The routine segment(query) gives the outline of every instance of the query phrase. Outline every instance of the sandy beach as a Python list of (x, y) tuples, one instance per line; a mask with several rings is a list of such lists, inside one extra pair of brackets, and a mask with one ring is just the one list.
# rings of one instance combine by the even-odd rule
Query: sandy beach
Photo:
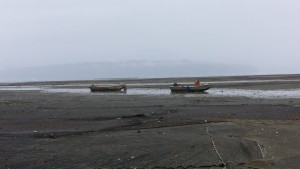
[[(252, 76), (150, 79), (122, 79), (127, 84), (129, 93), (121, 93), (97, 94), (88, 92), (88, 86), (92, 84), (114, 84), (121, 80), (72, 81), (48, 82), (2, 83), (0, 93), (0, 168), (8, 169), (31, 168), (90, 168), (141, 168), (154, 169), (187, 168), (227, 169), (274, 168), (283, 169), (287, 168), (298, 169), (300, 165), (300, 97), (298, 93), (300, 89), (300, 75), (274, 75), (270, 76)], [(189, 84), (196, 80), (214, 85), (204, 94), (170, 94), (167, 87), (174, 82)]]

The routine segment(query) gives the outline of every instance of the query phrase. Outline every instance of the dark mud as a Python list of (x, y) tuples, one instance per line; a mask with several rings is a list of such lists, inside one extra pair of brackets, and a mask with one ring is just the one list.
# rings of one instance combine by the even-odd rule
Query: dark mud
[[(34, 90), (6, 91), (2, 90), (0, 100), (0, 168), (154, 168), (273, 168), (299, 168), (300, 146), (300, 98), (254, 98), (234, 96), (223, 97), (207, 95), (189, 95), (185, 94), (173, 95), (101, 95), (73, 93), (60, 93), (42, 92)], [(266, 86), (260, 89), (261, 82), (251, 84), (252, 87), (264, 91)], [(282, 84), (273, 84), (270, 88), (277, 90), (282, 89)], [(288, 84), (289, 88), (300, 88), (295, 81)]]

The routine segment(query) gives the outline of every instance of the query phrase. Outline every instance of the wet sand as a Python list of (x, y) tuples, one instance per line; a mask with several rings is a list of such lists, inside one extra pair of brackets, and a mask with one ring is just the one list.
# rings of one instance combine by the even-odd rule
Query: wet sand
[[(236, 95), (224, 96), (209, 94), (139, 94), (135, 95), (117, 94), (99, 94), (62, 92), (45, 92), (37, 90), (0, 90), (0, 168), (158, 168), (281, 168), (299, 168), (300, 162), (300, 99), (296, 97), (274, 97), (248, 97)], [(215, 88), (230, 89), (275, 90), (300, 89), (300, 75), (269, 76), (219, 77), (203, 78), (204, 81), (213, 83)], [(83, 89), (92, 83), (115, 83), (116, 81), (100, 81), (44, 82), (9, 84), (1, 84), (14, 86), (25, 85), (39, 87), (46, 85), (56, 88), (73, 88)], [(172, 82), (176, 79), (140, 79), (126, 81), (130, 88), (139, 87), (165, 89), (169, 86), (160, 83)], [(175, 80), (184, 83), (191, 82), (193, 78), (183, 78)]]

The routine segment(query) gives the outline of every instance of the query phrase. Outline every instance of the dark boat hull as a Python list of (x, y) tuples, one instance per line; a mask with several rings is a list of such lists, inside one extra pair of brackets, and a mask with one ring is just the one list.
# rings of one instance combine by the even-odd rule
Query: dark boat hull
[(108, 92), (119, 91), (125, 88), (124, 85), (112, 86), (101, 86), (93, 85), (89, 87), (92, 93), (93, 92)]
[(208, 85), (203, 85), (201, 86), (170, 86), (171, 92), (174, 93), (199, 93), (203, 92), (207, 90), (212, 86)]

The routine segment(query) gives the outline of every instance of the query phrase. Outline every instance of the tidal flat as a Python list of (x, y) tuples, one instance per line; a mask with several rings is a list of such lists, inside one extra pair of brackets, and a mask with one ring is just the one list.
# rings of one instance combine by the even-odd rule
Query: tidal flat
[[(209, 169), (234, 168), (246, 169), (255, 168), (276, 168), (281, 169), (288, 168), (299, 169), (300, 162), (300, 75), (271, 75), (267, 76), (243, 76), (221, 77), (187, 78), (137, 79), (121, 80), (128, 85), (128, 93), (89, 93), (88, 86), (92, 84), (116, 84), (119, 80), (73, 81), (47, 82), (0, 83), (0, 168), (18, 169), (23, 168), (92, 168), (140, 168), (155, 169), (178, 168), (205, 168)], [(185, 84), (190, 84), (198, 78), (203, 83), (213, 84), (213, 88), (202, 94), (190, 94), (186, 93), (176, 94), (170, 93), (168, 86), (176, 81)]]

